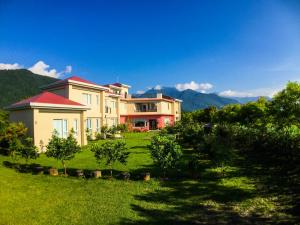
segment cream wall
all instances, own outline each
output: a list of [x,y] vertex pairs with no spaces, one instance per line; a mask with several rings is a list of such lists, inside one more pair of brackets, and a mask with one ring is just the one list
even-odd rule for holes
[[104,116],[103,120],[104,124],[108,126],[109,127],[119,124],[120,118],[120,99],[119,97],[115,97],[109,96],[109,93],[106,93],[105,98],[105,106],[107,106],[111,109],[107,114],[104,110]]
[[[86,105],[91,108],[87,110],[86,116],[89,117],[101,117],[102,112],[100,103],[101,99],[100,95],[102,91],[98,90],[89,89],[89,88],[78,87],[73,85],[69,85],[69,99],[82,104],[85,104],[83,97],[83,94],[90,94],[92,99],[92,101],[91,105]],[[97,105],[96,99],[96,96],[98,96],[99,101]]]
[[86,136],[84,130],[82,126],[83,112],[81,111],[69,111],[65,109],[64,110],[44,109],[33,109],[34,113],[34,143],[39,149],[42,141],[45,147],[48,143],[50,138],[51,138],[53,130],[53,120],[56,119],[66,119],[68,122],[68,131],[70,132],[73,127],[73,120],[77,118],[78,124],[78,135],[75,137],[78,143],[78,144],[83,145],[87,143],[86,140]]
[[28,135],[32,137],[34,136],[33,117],[33,109],[25,109],[21,110],[11,111],[9,114],[9,120],[12,122],[20,122],[24,123],[24,124],[28,129]]

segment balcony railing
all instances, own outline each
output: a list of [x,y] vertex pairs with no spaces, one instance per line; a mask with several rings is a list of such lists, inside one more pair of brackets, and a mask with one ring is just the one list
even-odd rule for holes
[[155,109],[135,109],[135,112],[157,112],[157,108]]

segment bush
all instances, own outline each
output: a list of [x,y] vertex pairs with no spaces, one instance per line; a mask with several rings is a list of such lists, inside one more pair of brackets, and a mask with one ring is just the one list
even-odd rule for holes
[[64,168],[64,174],[67,175],[66,166],[66,161],[70,160],[70,159],[74,158],[75,154],[79,152],[81,149],[73,135],[72,131],[69,136],[65,139],[66,138],[61,138],[57,136],[57,132],[54,132],[47,146],[47,150],[46,155],[48,157],[52,157],[58,160],[60,160]]
[[118,124],[117,126],[117,130],[123,132],[127,132],[128,130],[128,125],[126,124]]
[[105,160],[107,165],[110,167],[110,174],[112,178],[112,172],[114,164],[117,161],[123,164],[127,164],[127,159],[129,155],[129,151],[128,153],[127,150],[126,143],[122,141],[108,141],[103,144],[97,143],[93,144],[91,147],[91,151],[94,152],[94,155],[98,163],[100,164],[102,160]]
[[174,135],[168,135],[160,134],[153,137],[152,138],[150,146],[149,144],[150,153],[151,151],[151,156],[155,164],[157,164],[163,172],[165,176],[168,169],[173,168],[175,168],[179,161],[182,155],[181,147],[177,143]]
[[37,147],[33,144],[33,139],[29,137],[25,138],[22,145],[24,145],[18,149],[17,154],[19,155],[26,160],[26,162],[27,164],[30,159],[35,159],[39,156],[37,151]]
[[27,139],[27,129],[24,125],[23,123],[11,123],[2,131],[2,135],[0,137],[0,144],[1,150],[3,154],[9,155],[14,159],[16,159],[17,153],[18,151],[24,147],[23,142],[26,137]]

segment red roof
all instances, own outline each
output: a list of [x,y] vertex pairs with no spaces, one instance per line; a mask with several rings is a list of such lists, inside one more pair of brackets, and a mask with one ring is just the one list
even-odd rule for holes
[[97,85],[96,83],[83,79],[77,76],[73,76],[65,79],[66,80],[71,80],[81,82],[90,84]]
[[119,87],[122,87],[122,84],[120,83],[113,83],[112,85]]
[[68,105],[85,106],[81,104],[63,97],[50,92],[44,92],[42,93],[37,95],[23,100],[16,103],[11,106],[27,105],[25,104],[36,103],[42,103],[55,104]]

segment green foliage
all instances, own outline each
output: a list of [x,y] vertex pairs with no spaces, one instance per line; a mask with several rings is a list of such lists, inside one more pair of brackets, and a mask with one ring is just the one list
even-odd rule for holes
[[47,151],[46,153],[47,157],[52,157],[62,162],[64,169],[65,176],[67,174],[66,169],[66,161],[70,160],[74,157],[76,153],[80,152],[81,149],[73,135],[72,131],[69,136],[65,139],[66,138],[61,138],[57,136],[57,132],[54,132],[47,146]]
[[123,132],[128,132],[128,124],[118,124],[117,126],[117,130]]
[[281,126],[295,124],[299,126],[300,122],[300,84],[297,82],[289,82],[284,90],[283,90],[276,95],[274,97],[270,104],[269,111],[274,123],[278,123]]
[[57,81],[57,79],[46,76],[38,75],[31,72],[25,69],[20,69],[16,70],[0,70],[0,108],[7,106],[21,100],[32,96],[40,93],[40,87]]
[[85,131],[86,132],[86,136],[88,141],[91,141],[92,139],[92,133],[87,127]]
[[182,155],[182,151],[180,145],[178,145],[176,141],[175,136],[171,135],[166,135],[160,134],[153,137],[152,137],[150,146],[149,147],[151,154],[151,156],[155,164],[157,164],[164,173],[165,176],[166,171],[171,168],[175,168],[180,159]]
[[225,166],[226,166],[232,161],[234,154],[233,136],[232,127],[228,125],[219,125],[214,127],[213,127],[212,131],[208,134],[204,135],[204,140],[199,146],[199,148],[200,152],[204,152],[204,153],[208,154],[209,158],[216,166],[221,167],[224,173]]
[[10,123],[4,130],[1,135],[0,138],[0,145],[3,153],[6,154],[10,155],[11,157],[15,159],[17,155],[16,155],[23,147],[23,141],[27,136],[26,137],[27,132],[27,128],[25,127],[23,123]]
[[4,111],[0,110],[0,136],[2,136],[5,130],[9,123],[8,117],[8,113]]
[[26,160],[26,162],[27,164],[30,159],[35,159],[39,156],[37,151],[37,147],[33,144],[33,139],[29,137],[28,137],[26,138],[25,138],[22,144],[22,145],[24,145],[17,149],[17,154]]
[[123,141],[108,141],[103,144],[97,143],[93,144],[91,147],[91,151],[94,152],[94,155],[99,165],[103,159],[104,160],[106,161],[106,166],[107,164],[110,168],[111,177],[112,177],[112,173],[113,167],[115,162],[120,162],[121,164],[125,164],[127,163],[127,159],[129,155],[128,148],[126,147],[126,143]]

